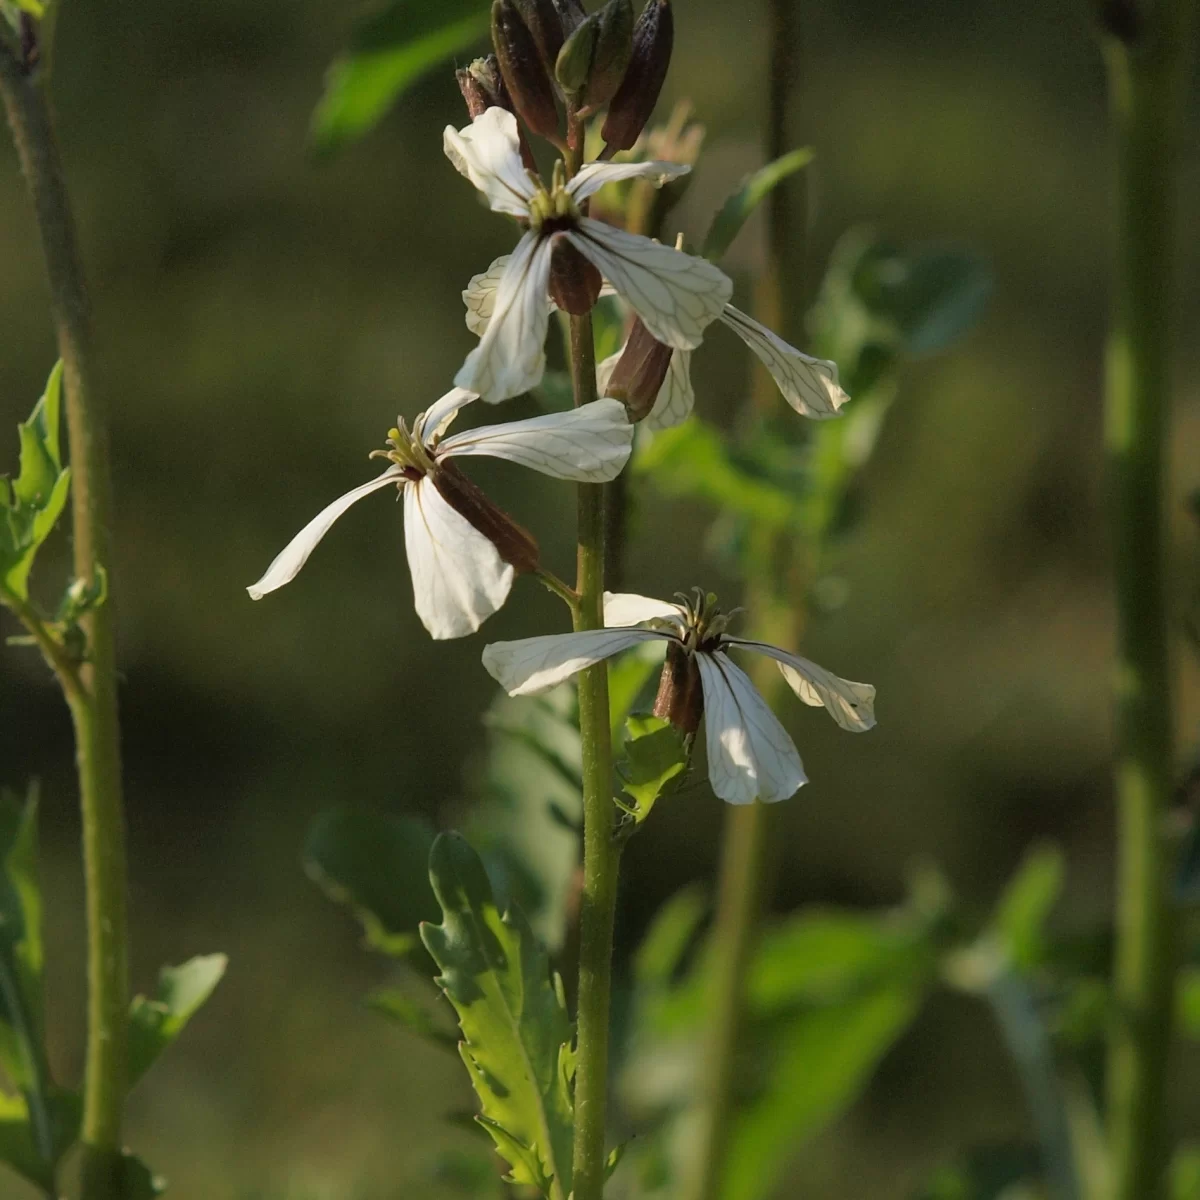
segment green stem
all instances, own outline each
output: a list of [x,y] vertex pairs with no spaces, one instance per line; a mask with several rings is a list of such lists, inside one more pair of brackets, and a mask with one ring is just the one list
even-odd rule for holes
[[[85,1072],[83,1130],[83,1200],[111,1200],[119,1186],[122,1108],[127,1087],[126,1029],[128,998],[126,869],[112,599],[83,619],[89,658],[78,672],[79,688],[65,690],[75,729],[82,816],[88,927],[88,1040]],[[113,573],[109,531],[111,504],[106,424],[96,393],[90,387],[90,310],[68,196],[47,97],[7,44],[0,42],[0,91],[33,203],[46,262],[59,352],[63,362],[72,481],[74,569],[77,578],[93,584],[101,565],[107,571],[110,597]]]
[[1107,352],[1106,437],[1111,491],[1117,614],[1115,779],[1118,820],[1115,989],[1116,1009],[1109,1045],[1108,1099],[1115,1200],[1156,1200],[1163,1195],[1167,1159],[1166,1080],[1176,963],[1163,822],[1173,791],[1173,742],[1165,570],[1165,441],[1168,428],[1171,288],[1179,127],[1196,9],[1195,0],[1161,0],[1137,6],[1143,24],[1131,46],[1111,37],[1107,49],[1112,116],[1116,137],[1117,238],[1113,312]]
[[[620,849],[613,837],[615,808],[612,801],[612,762],[607,665],[600,662],[579,675],[579,714],[582,749],[584,832],[584,878],[581,898],[573,1166],[574,1200],[601,1200],[606,1170],[605,1149],[612,951]],[[577,606],[573,626],[579,631],[603,627],[604,555],[604,485],[579,484],[578,491]],[[571,317],[571,357],[577,406],[596,399],[594,344],[591,317]]]
[[[745,974],[752,955],[769,871],[769,806],[758,803],[727,807],[714,932],[709,1022],[702,1051],[701,1146],[688,1200],[712,1200],[720,1194],[728,1136],[735,1107],[734,1071],[743,1022]],[[768,262],[755,291],[756,316],[774,329],[782,327],[784,285],[793,288],[797,281],[786,277],[787,263],[800,261],[805,223],[802,201],[797,214],[784,185],[774,190],[767,211]],[[792,0],[768,0],[771,36],[766,154],[771,162],[788,149],[787,113],[795,82],[798,13]],[[746,602],[755,637],[786,645],[803,621],[792,596],[781,601],[771,579],[777,547],[773,535],[754,533],[756,570],[747,581]],[[768,373],[756,363],[751,391],[751,411],[763,415],[778,403],[777,390]],[[769,701],[783,690],[779,675],[765,659],[752,668],[754,680]]]

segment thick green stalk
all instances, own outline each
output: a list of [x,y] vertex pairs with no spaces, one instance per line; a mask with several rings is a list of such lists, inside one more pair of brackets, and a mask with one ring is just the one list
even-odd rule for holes
[[[75,729],[82,816],[88,927],[88,1039],[84,1089],[83,1142],[83,1200],[107,1200],[116,1195],[120,1167],[122,1110],[127,1087],[126,1027],[128,1004],[126,868],[113,620],[110,600],[83,619],[89,657],[78,673],[80,687],[65,689]],[[90,311],[70,206],[47,97],[7,43],[0,41],[0,91],[33,203],[46,262],[59,352],[63,365],[72,480],[74,569],[78,578],[91,584],[102,567],[107,572],[109,596],[112,588],[112,558],[109,537],[111,499],[105,418],[90,380]]]
[[1137,6],[1142,28],[1127,31],[1132,45],[1111,37],[1107,47],[1112,114],[1116,137],[1117,238],[1113,312],[1107,353],[1106,434],[1111,493],[1117,614],[1115,775],[1118,827],[1115,993],[1117,1001],[1109,1048],[1108,1099],[1115,1200],[1156,1200],[1164,1195],[1167,1160],[1166,1080],[1176,966],[1164,820],[1172,795],[1174,766],[1165,569],[1165,444],[1168,427],[1171,294],[1179,125],[1195,18],[1195,0],[1163,0]]
[[[574,1200],[600,1200],[604,1186],[612,950],[620,850],[613,836],[615,808],[612,799],[612,761],[607,666],[602,662],[579,674],[579,711],[582,754],[584,829],[584,877],[581,897],[573,1171]],[[603,627],[604,557],[604,485],[580,484],[578,489],[577,608],[573,617],[576,631]],[[576,405],[596,399],[595,359],[591,315],[571,318],[571,353]]]

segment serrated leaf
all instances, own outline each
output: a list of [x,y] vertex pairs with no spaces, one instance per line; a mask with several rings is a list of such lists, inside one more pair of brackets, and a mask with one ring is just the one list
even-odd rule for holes
[[395,1022],[407,1031],[444,1049],[457,1050],[457,1038],[447,1030],[420,1000],[395,987],[377,988],[367,996],[366,1002],[369,1008]]
[[518,908],[501,917],[480,858],[460,834],[440,834],[430,852],[429,875],[443,913],[443,925],[422,925],[422,941],[442,971],[438,981],[457,1013],[464,1040],[461,1050],[482,1108],[480,1118],[511,1167],[513,1181],[533,1186],[556,1200],[565,1200],[571,1191],[572,1111],[570,1080],[573,1074],[572,1031],[560,990],[552,984],[548,955],[537,941]]
[[131,1087],[138,1082],[166,1048],[173,1043],[194,1015],[209,998],[224,974],[228,960],[222,953],[194,958],[179,966],[162,968],[154,997],[136,996],[132,1002],[129,1020],[129,1078]]
[[0,514],[0,589],[24,600],[28,598],[28,577],[38,550],[51,533],[65,506],[69,491],[70,471],[62,466],[60,446],[60,414],[62,395],[62,367],[60,362],[51,373],[44,393],[27,421],[18,426],[20,445],[20,474],[4,488],[3,510]]
[[682,734],[667,720],[651,715],[633,715],[625,721],[624,759],[617,764],[622,789],[633,801],[634,817],[639,824],[646,819],[656,802],[686,770],[689,759],[688,746]]
[[714,218],[704,241],[702,255],[713,261],[719,260],[730,246],[750,216],[764,199],[787,178],[810,163],[815,155],[811,148],[801,148],[786,154],[745,177],[735,191],[730,195]]
[[319,815],[311,825],[303,854],[306,873],[334,900],[349,907],[364,929],[368,947],[393,956],[403,956],[420,947],[417,927],[422,921],[437,917],[438,907],[428,881],[427,860],[435,836],[431,825],[422,818],[393,816],[364,809],[340,807]]
[[355,33],[349,50],[330,67],[323,96],[313,116],[312,136],[317,149],[328,152],[369,132],[401,95],[426,73],[482,38],[488,30],[489,9],[478,0],[394,0],[385,8],[362,24]]
[[1044,927],[1051,911],[1061,894],[1064,870],[1062,852],[1052,845],[1040,845],[1029,851],[1000,899],[993,920],[993,931],[1017,970],[1029,970],[1044,959],[1046,949]]

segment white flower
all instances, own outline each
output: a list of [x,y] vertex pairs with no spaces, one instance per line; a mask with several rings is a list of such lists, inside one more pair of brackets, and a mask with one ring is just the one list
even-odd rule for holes
[[[837,417],[850,396],[840,387],[836,363],[806,355],[728,302],[716,318],[735,332],[767,368],[789,405],[800,414],[816,420]],[[668,371],[655,403],[643,425],[652,432],[679,424],[693,411],[695,395],[690,378],[691,350],[674,348]],[[504,255],[493,262],[487,271],[473,277],[463,294],[468,328],[477,336],[485,337],[494,310],[498,286],[512,258]],[[604,395],[614,369],[625,346],[601,362],[597,369],[599,395]],[[616,294],[607,282],[602,294]]]
[[444,150],[459,171],[481,191],[493,210],[513,216],[530,225],[498,276],[487,328],[478,347],[471,353],[454,381],[492,403],[534,388],[544,373],[551,259],[556,243],[562,238],[586,258],[641,317],[654,337],[673,348],[691,350],[700,344],[705,327],[721,313],[733,290],[730,280],[709,262],[582,215],[579,206],[608,182],[641,176],[661,183],[686,173],[691,168],[666,162],[588,163],[567,183],[556,176],[550,191],[521,164],[515,116],[501,108],[489,108],[461,131],[445,128]]
[[255,601],[292,580],[336,520],[363,496],[393,485],[403,493],[405,537],[416,611],[435,639],[459,637],[474,631],[505,602],[514,578],[514,565],[502,558],[497,546],[443,496],[443,490],[454,496],[470,485],[450,486],[449,458],[482,455],[506,459],[561,479],[603,483],[617,476],[630,455],[633,431],[618,400],[604,399],[569,411],[501,425],[481,427],[447,438],[443,436],[460,408],[478,397],[461,389],[454,389],[417,417],[410,432],[401,419],[389,435],[390,450],[374,452],[392,463],[382,475],[335,500],[297,534],[248,592]]
[[788,798],[807,781],[796,746],[744,672],[728,658],[729,649],[754,651],[774,659],[792,690],[808,705],[824,707],[842,729],[859,733],[874,727],[874,686],[842,679],[807,660],[766,643],[730,637],[725,632],[729,617],[718,610],[712,597],[696,592],[695,599],[673,604],[633,594],[605,594],[605,629],[490,644],[483,652],[484,667],[512,695],[532,694],[553,687],[582,670],[642,642],[659,640],[675,646],[694,661],[701,683],[707,729],[707,752],[710,784],[717,795],[730,803],[773,802]]

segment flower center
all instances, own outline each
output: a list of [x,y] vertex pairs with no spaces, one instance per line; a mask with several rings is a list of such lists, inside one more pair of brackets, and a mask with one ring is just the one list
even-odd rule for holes
[[684,647],[689,653],[699,652],[710,652],[719,646],[731,620],[741,612],[740,607],[725,613],[719,608],[716,595],[694,587],[690,596],[681,592],[674,595],[679,599],[684,621],[682,639]]
[[550,187],[546,186],[538,175],[529,171],[529,177],[536,190],[529,202],[529,216],[531,229],[536,233],[548,235],[574,228],[581,214],[566,185],[565,168],[562,160],[556,160]]
[[434,461],[430,452],[407,426],[403,418],[397,418],[397,426],[388,431],[386,449],[379,449],[371,452],[370,458],[385,458],[401,468],[406,478],[412,481],[422,478],[434,468]]

